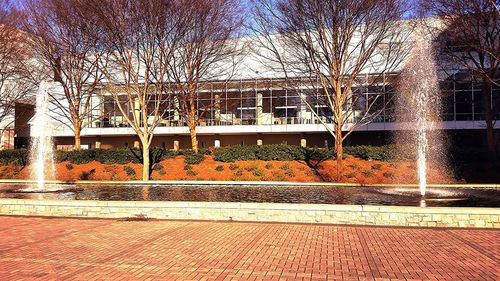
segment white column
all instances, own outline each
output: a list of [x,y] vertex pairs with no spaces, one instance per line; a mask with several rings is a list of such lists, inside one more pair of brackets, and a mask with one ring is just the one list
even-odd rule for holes
[[300,141],[300,146],[304,148],[307,147],[307,142],[305,138],[302,138]]
[[256,98],[256,123],[257,125],[261,125],[262,124],[263,106],[263,98],[262,93],[257,93]]

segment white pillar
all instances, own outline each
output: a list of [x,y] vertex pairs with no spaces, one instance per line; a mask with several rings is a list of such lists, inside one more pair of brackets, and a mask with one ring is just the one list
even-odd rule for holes
[[218,139],[217,138],[214,142],[214,147],[216,148],[220,147],[220,140]]
[[178,151],[180,147],[179,141],[178,140],[174,140],[174,144],[173,147],[174,151]]
[[304,148],[307,147],[307,140],[304,138],[303,137],[300,141],[300,146]]
[[261,125],[263,122],[262,123],[263,107],[263,98],[262,93],[258,93],[256,97],[256,106],[256,123],[257,125]]
[[262,146],[263,144],[263,140],[261,139],[257,139],[257,144],[258,146]]
[[140,148],[140,142],[136,140],[135,142],[134,140],[134,148]]

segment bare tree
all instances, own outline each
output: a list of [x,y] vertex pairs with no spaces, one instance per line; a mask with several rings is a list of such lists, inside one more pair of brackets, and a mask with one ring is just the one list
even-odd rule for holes
[[86,123],[84,122],[91,110],[91,105],[92,96],[101,81],[102,75],[98,70],[98,63],[104,53],[96,47],[96,41],[94,37],[88,36],[88,26],[81,14],[82,2],[77,0],[30,0],[25,8],[28,14],[26,25],[26,30],[32,34],[31,45],[37,57],[44,66],[53,71],[53,79],[63,88],[62,95],[57,91],[50,92],[51,101],[58,109],[53,111],[57,115],[56,119],[74,131],[74,149],[80,149],[81,143],[81,132]]
[[[259,52],[274,70],[286,77],[290,86],[299,78],[313,88],[319,87],[324,97],[314,102],[331,110],[332,116],[331,121],[319,119],[334,138],[337,158],[337,167],[339,171],[342,165],[343,142],[350,134],[361,126],[369,122],[383,110],[383,106],[379,106],[381,96],[376,96],[368,101],[364,101],[361,92],[371,84],[382,82],[380,78],[385,74],[396,70],[408,53],[409,49],[405,42],[410,33],[409,26],[401,21],[406,9],[402,0],[347,0],[341,1],[319,0],[256,0],[254,9],[255,21],[252,27],[258,35],[259,44],[258,48]],[[303,101],[317,117],[316,111],[307,95],[300,95]],[[363,111],[355,110],[363,101],[366,105]],[[375,78],[366,79],[365,73],[377,74]]]
[[150,146],[154,136],[155,128],[161,123],[169,96],[171,86],[167,79],[167,63],[172,57],[184,25],[173,1],[165,0],[150,0],[146,1],[124,0],[92,0],[87,2],[87,22],[96,24],[93,28],[94,36],[99,39],[99,46],[108,52],[107,60],[101,62],[100,67],[105,77],[105,92],[112,94],[115,102],[125,121],[135,132],[139,138],[142,145],[143,169],[142,180],[148,180],[150,175]]
[[29,48],[27,48],[28,38],[27,34],[23,33],[18,27],[21,14],[8,0],[0,0],[0,123],[8,117],[13,115],[16,102],[29,101],[28,93],[35,88],[31,78],[32,74],[29,61],[31,56]]
[[500,86],[500,21],[499,2],[494,0],[421,0],[420,8],[425,15],[437,17],[441,22],[441,26],[430,25],[429,30],[436,33],[437,42],[440,50],[439,57],[442,60],[440,64],[444,67],[450,67],[450,62],[457,68],[468,70],[472,77],[482,83],[482,104],[486,125],[486,136],[488,147],[492,152],[496,148],[494,130],[496,116],[500,107],[500,98],[494,98],[492,94],[492,85]]
[[174,104],[190,130],[192,150],[198,154],[198,143],[196,131],[200,116],[204,112],[196,102],[197,95],[200,89],[201,82],[224,79],[229,80],[236,66],[235,58],[244,50],[242,42],[236,39],[242,25],[242,14],[237,0],[215,0],[211,1],[197,0],[180,0],[177,9],[183,19],[184,33],[171,60],[165,61],[169,67],[168,78],[176,84],[173,97],[175,100]]

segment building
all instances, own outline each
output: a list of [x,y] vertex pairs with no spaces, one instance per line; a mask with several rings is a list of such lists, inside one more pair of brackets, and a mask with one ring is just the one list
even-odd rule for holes
[[[333,145],[333,140],[325,125],[332,126],[331,113],[323,101],[325,97],[319,85],[315,86],[301,76],[286,81],[281,74],[271,71],[266,71],[255,53],[247,53],[241,58],[235,75],[205,82],[200,88],[196,101],[199,117],[197,131],[200,148],[233,145],[271,144],[285,143],[290,144],[324,147]],[[452,136],[455,141],[472,143],[476,145],[483,143],[485,127],[484,117],[482,111],[482,91],[480,85],[463,71],[458,69],[439,74],[443,96],[442,129]],[[81,135],[82,148],[139,147],[139,140],[118,109],[113,96],[102,89],[92,97],[92,109],[86,120]],[[368,102],[376,97],[380,102],[380,106],[385,105],[396,93],[394,86],[398,78],[398,71],[387,73],[378,73],[372,69],[362,75],[356,85],[357,93],[361,98],[349,109],[353,111],[352,120],[364,114]],[[176,109],[175,100],[165,100],[162,106],[161,124],[156,129],[152,146],[163,147],[171,149],[187,149],[191,147],[189,130]],[[390,141],[392,132],[403,128],[402,124],[398,123],[394,108],[389,104],[367,124],[360,127],[347,140],[347,144],[368,144],[379,145]],[[54,139],[58,148],[63,149],[71,147],[73,143],[73,132],[59,119],[54,124]],[[16,115],[25,117],[16,122],[16,137],[18,146],[26,146],[30,136],[29,129],[26,129],[30,115],[19,111]],[[496,107],[500,106],[500,88],[492,85],[493,99],[492,104]],[[137,109],[124,104],[130,112]],[[343,129],[347,130],[352,124],[347,123]],[[496,122],[495,128],[500,130],[500,123]],[[57,86],[53,86],[53,91],[58,91]]]

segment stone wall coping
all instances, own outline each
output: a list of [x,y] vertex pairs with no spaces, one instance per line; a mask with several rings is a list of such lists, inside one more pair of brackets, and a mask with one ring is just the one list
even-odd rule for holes
[[0,199],[0,205],[26,205],[39,206],[84,207],[134,208],[165,208],[172,209],[176,208],[205,209],[237,209],[260,210],[286,210],[342,212],[365,212],[388,213],[427,214],[455,214],[478,215],[500,215],[500,208],[452,207],[429,207],[393,206],[358,205],[322,204],[301,204],[279,203],[248,203],[226,202],[197,202],[175,201],[102,201],[80,200],[42,200],[20,199]]

